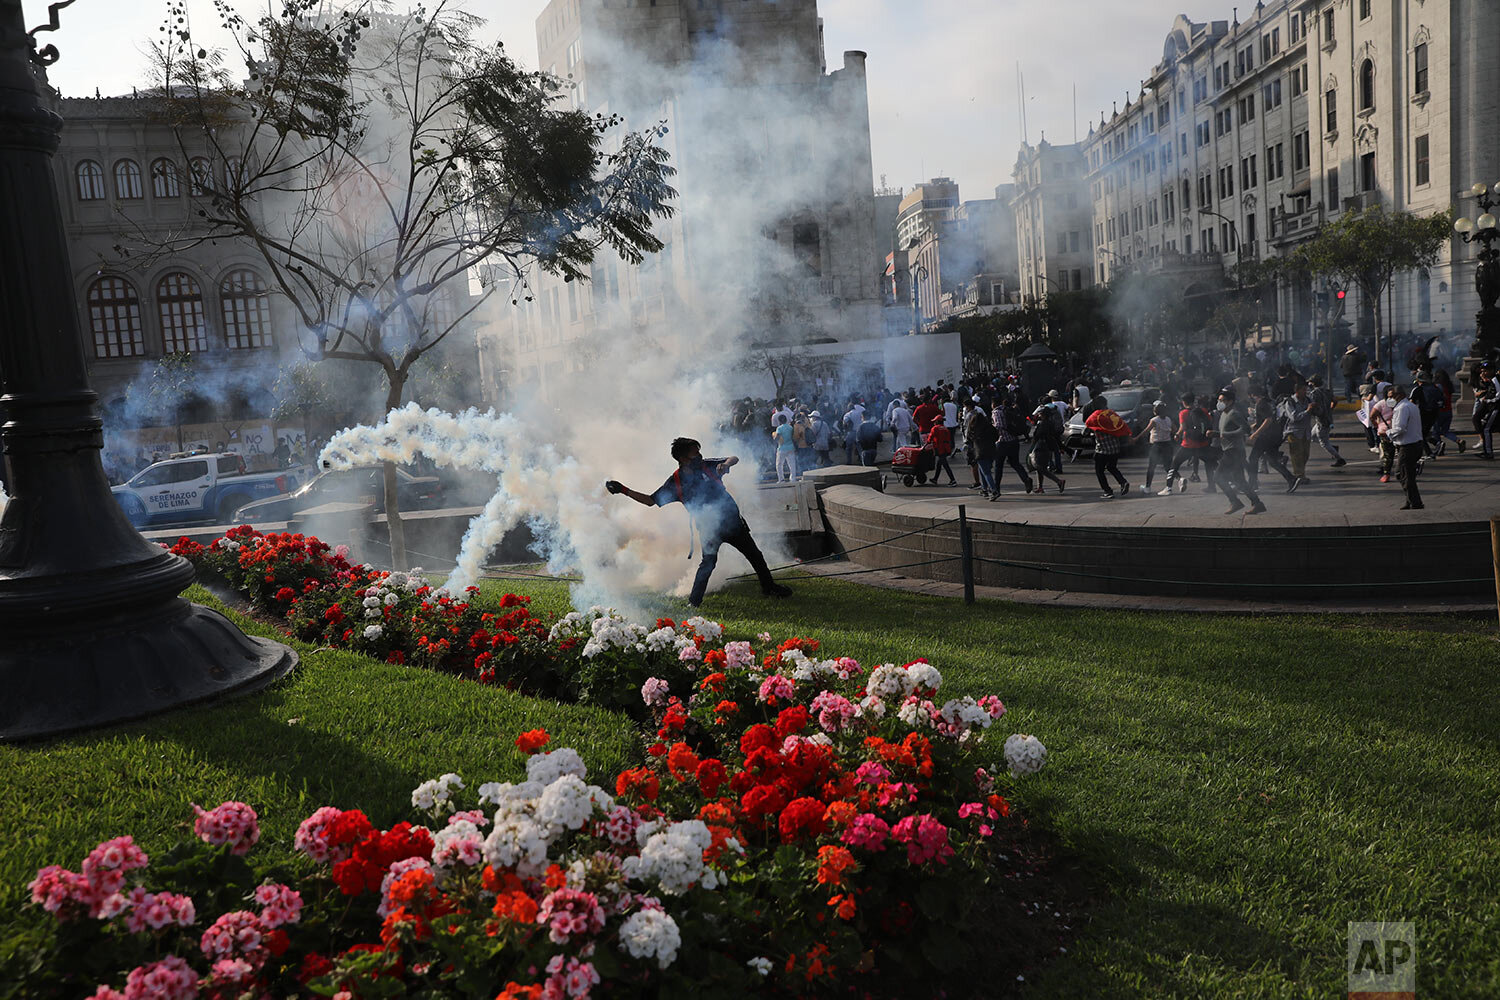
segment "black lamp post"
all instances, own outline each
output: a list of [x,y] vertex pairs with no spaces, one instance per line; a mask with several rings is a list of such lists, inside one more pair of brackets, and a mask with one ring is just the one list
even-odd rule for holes
[[284,645],[246,636],[224,617],[177,596],[194,579],[192,565],[145,540],[129,523],[111,494],[101,466],[102,424],[88,383],[53,163],[63,121],[40,100],[32,50],[19,0],[0,0],[0,317],[0,441],[11,497],[0,520],[0,740],[31,739],[140,717],[181,705],[259,688],[294,668],[298,657]]
[[1500,296],[1500,251],[1495,248],[1495,240],[1500,237],[1495,210],[1500,207],[1500,181],[1491,188],[1483,183],[1476,183],[1469,192],[1478,202],[1480,213],[1476,219],[1462,217],[1454,221],[1454,229],[1466,243],[1480,242],[1483,246],[1478,255],[1475,283],[1481,307],[1476,316],[1476,340],[1471,350],[1472,356],[1487,357],[1500,348],[1500,310],[1496,304]]

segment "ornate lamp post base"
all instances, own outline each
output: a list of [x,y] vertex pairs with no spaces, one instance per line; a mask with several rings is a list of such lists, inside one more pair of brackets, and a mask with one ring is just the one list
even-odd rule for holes
[[0,740],[28,740],[127,721],[185,705],[259,690],[287,673],[299,662],[295,653],[279,643],[245,635],[230,620],[212,610],[175,597],[149,613],[133,607],[127,614],[84,622],[60,638],[55,632],[23,636],[7,635],[4,649],[0,651],[0,686],[8,693],[0,706]]
[[101,466],[102,426],[88,381],[52,161],[63,122],[40,103],[19,0],[0,0],[0,416],[0,450],[12,496],[0,520],[0,741],[32,739],[136,718],[226,694],[252,691],[284,675],[297,663],[296,653],[279,644],[245,636],[223,616],[177,597],[193,578],[192,565],[146,541],[128,522],[110,491]]

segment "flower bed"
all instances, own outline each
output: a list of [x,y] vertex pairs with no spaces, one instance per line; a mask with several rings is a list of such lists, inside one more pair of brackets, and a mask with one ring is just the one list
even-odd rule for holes
[[[100,843],[76,872],[49,865],[31,883],[32,902],[54,915],[32,950],[25,995],[114,998],[281,996],[585,997],[593,995],[745,996],[990,994],[992,985],[974,971],[1002,965],[1011,934],[996,931],[1018,911],[1009,893],[1020,821],[1006,797],[1006,784],[1044,766],[1046,749],[1031,736],[990,737],[1006,709],[997,697],[940,699],[941,673],[924,660],[866,668],[850,658],[825,658],[816,639],[733,639],[711,620],[635,624],[600,608],[541,623],[511,594],[491,610],[430,589],[421,579],[359,568],[313,539],[237,530],[194,556],[309,639],[380,653],[416,652],[409,661],[491,682],[552,684],[561,669],[577,671],[572,687],[586,701],[633,706],[643,725],[643,763],[593,785],[580,755],[535,730],[515,740],[530,755],[525,781],[471,786],[455,773],[424,782],[412,792],[412,820],[378,831],[358,808],[324,806],[302,820],[292,863],[259,861],[259,817],[243,802],[196,810],[195,839],[152,861],[125,835]],[[331,608],[381,629],[373,636],[336,620]],[[517,637],[477,667],[501,630]]]

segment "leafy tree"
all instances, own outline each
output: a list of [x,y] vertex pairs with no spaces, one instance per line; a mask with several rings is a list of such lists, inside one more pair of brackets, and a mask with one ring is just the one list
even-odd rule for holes
[[325,376],[324,369],[318,363],[306,361],[281,368],[272,389],[277,402],[271,416],[278,421],[302,420],[304,440],[310,444],[312,440],[311,420],[314,413],[327,413],[333,402],[333,392]]
[[145,408],[170,420],[176,431],[177,447],[180,452],[184,447],[183,427],[188,409],[198,401],[195,392],[197,376],[193,355],[189,352],[173,352],[165,355],[152,366],[146,379],[131,385],[127,390],[127,397],[134,396]]
[[[204,241],[231,240],[259,256],[277,292],[297,315],[302,349],[313,360],[340,359],[378,366],[386,383],[385,409],[401,406],[414,364],[448,338],[497,289],[508,284],[513,301],[527,294],[527,276],[538,268],[568,280],[585,280],[601,246],[633,265],[661,248],[654,221],[670,215],[672,168],[660,143],[663,127],[626,133],[619,119],[571,109],[557,78],[521,70],[500,45],[477,40],[482,22],[443,3],[408,15],[387,14],[381,4],[364,2],[336,12],[321,0],[289,0],[251,24],[226,1],[215,3],[232,43],[227,61],[195,42],[184,0],[171,0],[159,56],[161,116],[176,132],[184,161],[199,163],[186,180],[195,208],[194,228],[169,240],[144,232],[142,242],[157,251],[181,253]],[[394,465],[387,463],[384,479],[393,564],[406,564]],[[468,296],[471,274],[489,276],[483,295]]]
[[1114,324],[1109,313],[1110,293],[1108,287],[1096,287],[1048,294],[1045,304],[1048,345],[1060,355],[1084,359],[1113,353],[1117,346]]
[[[1322,228],[1314,238],[1296,248],[1288,257],[1284,266],[1299,269],[1359,288],[1363,300],[1372,307],[1378,351],[1382,318],[1381,298],[1396,273],[1432,266],[1437,262],[1444,242],[1450,238],[1451,211],[1423,218],[1407,212],[1390,213],[1377,206],[1361,212],[1345,212]],[[1391,347],[1387,346],[1387,364]]]

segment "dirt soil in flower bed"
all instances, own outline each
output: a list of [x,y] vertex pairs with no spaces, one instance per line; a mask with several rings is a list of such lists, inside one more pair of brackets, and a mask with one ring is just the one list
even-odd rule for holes
[[[996,949],[984,969],[952,969],[952,978],[938,987],[938,996],[969,997],[979,1000],[1025,995],[1027,982],[1049,961],[1066,955],[1087,919],[1099,890],[1089,882],[1084,869],[1049,832],[1024,822],[1000,826],[995,846],[1006,865],[999,870],[1006,883],[988,898],[975,899],[971,919],[989,927]],[[253,604],[213,574],[203,573],[198,583],[233,611],[286,634],[286,621]]]

